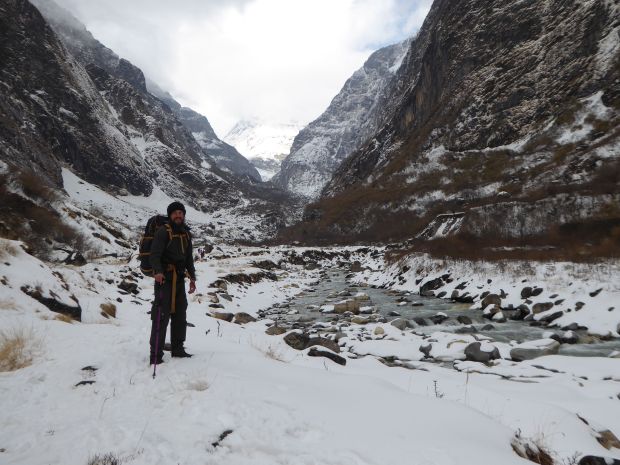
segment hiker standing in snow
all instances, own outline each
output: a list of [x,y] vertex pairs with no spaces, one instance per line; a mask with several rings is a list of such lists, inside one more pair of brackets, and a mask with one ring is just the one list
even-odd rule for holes
[[[151,364],[158,364],[163,362],[163,350],[168,323],[171,319],[171,357],[192,357],[184,350],[184,343],[186,336],[186,312],[188,304],[185,289],[185,282],[184,278],[186,271],[190,279],[189,294],[196,291],[196,279],[192,247],[191,236],[188,228],[185,224],[185,208],[181,202],[173,202],[167,207],[168,224],[158,229],[155,234],[152,242],[150,259],[155,281],[155,306],[151,313],[152,324],[150,342],[151,350],[150,354]],[[157,322],[157,315],[160,315],[159,326]]]

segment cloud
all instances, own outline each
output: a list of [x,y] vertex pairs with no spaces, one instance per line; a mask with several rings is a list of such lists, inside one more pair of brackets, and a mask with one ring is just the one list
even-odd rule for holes
[[206,115],[221,136],[239,119],[255,117],[272,122],[295,120],[304,124],[315,118],[323,111],[351,74],[361,66],[370,53],[380,47],[413,35],[420,26],[432,0],[186,0],[175,2],[164,0],[56,0],[75,14],[101,42],[143,69],[147,75],[183,103]]

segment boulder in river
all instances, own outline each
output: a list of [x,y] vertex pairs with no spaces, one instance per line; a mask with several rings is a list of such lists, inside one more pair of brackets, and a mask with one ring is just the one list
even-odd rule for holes
[[469,316],[464,315],[460,315],[457,317],[457,321],[462,324],[467,325],[471,325],[473,322]]
[[398,318],[391,321],[390,324],[398,329],[402,331],[404,331],[408,328],[413,327],[413,326],[409,320],[402,318]]
[[552,312],[538,319],[538,321],[548,323],[550,323],[557,319],[561,317],[564,313],[562,310],[557,310],[559,311]]
[[560,346],[560,343],[552,339],[540,339],[542,340],[529,341],[519,345],[511,349],[510,354],[511,358],[516,361],[531,360],[543,356],[557,354]]
[[413,320],[417,325],[422,326],[428,326],[428,324],[427,320],[422,317],[414,317]]
[[433,291],[438,289],[444,285],[443,279],[439,278],[435,278],[435,279],[428,281],[421,286],[419,293],[421,296],[425,296],[430,297],[435,296]]
[[488,363],[492,360],[499,359],[500,355],[498,348],[486,342],[472,342],[465,348],[465,352],[466,360],[484,363]]
[[496,306],[500,306],[501,304],[501,298],[499,295],[495,294],[488,294],[488,295],[484,297],[481,303],[482,307],[483,308],[484,308],[490,305]]
[[435,325],[438,325],[442,323],[448,319],[448,317],[445,313],[441,312],[440,312],[435,315],[431,316],[430,319]]

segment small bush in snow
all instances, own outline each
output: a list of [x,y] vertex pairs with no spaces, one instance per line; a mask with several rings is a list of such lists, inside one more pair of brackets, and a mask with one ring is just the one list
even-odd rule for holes
[[29,366],[32,362],[34,353],[39,348],[41,343],[31,330],[17,329],[5,330],[0,331],[0,372],[14,371]]
[[122,461],[121,459],[112,453],[109,453],[101,455],[97,454],[88,460],[87,465],[121,465]]
[[108,302],[100,304],[100,307],[102,311],[101,310],[101,315],[107,318],[112,317],[112,318],[116,318],[116,316],[117,308],[115,304]]

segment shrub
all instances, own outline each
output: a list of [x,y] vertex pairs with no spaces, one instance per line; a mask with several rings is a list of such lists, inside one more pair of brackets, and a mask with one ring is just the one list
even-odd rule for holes
[[108,302],[100,304],[101,311],[101,315],[107,318],[112,317],[112,318],[116,318],[116,316],[117,308],[115,304]]
[[0,372],[14,371],[29,366],[32,362],[34,353],[40,348],[41,343],[31,330],[16,329],[4,330],[0,331]]
[[121,465],[122,461],[119,457],[112,453],[108,453],[106,454],[97,454],[92,457],[88,460],[87,465]]

